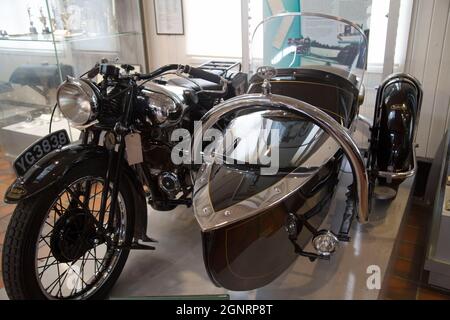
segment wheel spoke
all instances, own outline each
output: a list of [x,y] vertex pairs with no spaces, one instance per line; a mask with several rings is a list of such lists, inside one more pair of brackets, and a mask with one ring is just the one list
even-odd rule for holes
[[51,248],[51,246],[44,237],[40,237],[42,238],[42,241],[44,241],[46,245],[50,248]]
[[77,196],[70,188],[66,188],[67,192],[71,195],[72,199],[73,200],[84,210],[85,210],[87,214],[89,212],[90,214],[90,209],[79,199],[79,195]]
[[[56,285],[60,282],[62,277],[65,276],[64,281],[63,279],[62,284],[64,283],[67,277],[69,268],[68,268],[53,281],[49,286],[44,289],[51,294],[51,293],[54,289]],[[50,292],[47,290],[51,287],[52,287],[51,291]]]
[[[102,286],[104,280],[116,263],[121,250],[114,250],[116,242],[107,242],[103,241],[89,249],[84,247],[93,236],[97,237],[104,231],[104,227],[98,220],[100,212],[97,207],[99,203],[99,198],[104,192],[105,185],[103,180],[90,177],[78,180],[67,186],[59,195],[47,213],[38,241],[36,257],[36,273],[44,291],[55,298],[64,298],[83,297],[90,294]],[[122,228],[121,219],[126,207],[118,205],[118,214],[114,220],[114,227]],[[105,220],[110,220],[109,214],[111,207],[111,193],[108,192],[105,209]],[[69,256],[74,255],[85,253],[75,261],[66,262],[59,262]],[[98,235],[93,234],[93,224]],[[83,215],[90,215],[90,218]],[[121,197],[119,201],[124,201]],[[54,234],[59,236],[54,238]]]
[[86,252],[83,256],[81,269],[81,273],[83,280],[84,278],[84,270],[86,262],[85,258],[86,254]]
[[[94,259],[94,271],[95,269],[94,273],[95,275],[97,274],[99,270],[98,267],[98,263],[96,253],[96,247],[94,247],[94,248],[88,251],[88,252]],[[94,250],[94,255],[92,255],[91,250]]]
[[[55,204],[54,208],[53,208],[57,213],[60,216],[62,216],[63,212],[67,211],[67,208],[64,207],[62,203],[61,196]],[[57,207],[59,204],[59,208]]]
[[[51,256],[52,256],[52,253],[50,249],[48,256],[47,255],[46,260],[44,264],[45,265],[47,265]],[[44,269],[44,271],[43,271],[39,274],[39,278],[41,279],[44,272],[46,269]]]
[[[41,236],[41,239],[44,239],[50,237],[50,236],[53,232],[53,228],[51,231],[44,236]],[[39,241],[39,242],[40,243],[42,240]]]
[[54,225],[51,224],[46,221],[43,222],[52,228],[54,228]]
[[97,193],[97,189],[98,183],[95,183],[94,192],[94,196],[89,199],[89,200],[93,199],[93,203],[91,212],[93,212],[95,209],[95,205]]
[[[74,274],[78,276],[78,279],[76,283],[77,284],[78,284],[78,280],[80,279],[81,279],[81,281],[87,285],[87,284],[82,277],[76,270],[72,268],[73,264],[70,267],[70,268],[74,273]],[[76,285],[74,286],[75,288],[76,286]]]
[[61,275],[59,265],[59,263],[57,263],[58,280],[59,285],[59,289],[57,293],[57,295],[58,297],[62,297],[62,290]]
[[60,263],[56,260],[50,263],[51,264],[46,264],[38,267],[38,269],[44,268],[45,269],[41,272],[43,272],[49,268],[50,267],[54,265],[58,264]]

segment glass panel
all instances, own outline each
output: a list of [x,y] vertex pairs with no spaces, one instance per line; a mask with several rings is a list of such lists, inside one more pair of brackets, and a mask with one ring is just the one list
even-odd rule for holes
[[325,70],[330,70],[346,78],[362,80],[367,60],[367,42],[365,34],[358,26],[348,21],[331,16],[305,13],[287,13],[268,17],[259,24],[253,34],[250,51],[250,67],[253,74],[262,66],[270,66],[278,69],[319,68]]
[[[14,158],[36,140],[48,133],[50,116],[55,102],[56,90],[61,82],[61,76],[49,25],[48,11],[45,1],[29,1],[19,0],[8,5],[0,14],[0,20],[2,20],[3,35],[0,39],[0,142],[3,156]],[[68,129],[68,123],[58,115],[54,118],[54,129]],[[64,75],[73,75],[73,68],[68,67],[64,68]]]
[[[56,99],[56,91],[61,82],[68,76],[78,76],[90,69],[97,62],[104,58],[121,64],[125,63],[135,65],[137,71],[146,71],[140,7],[141,2],[137,0],[124,1],[120,0],[99,0],[95,1],[81,0],[15,0],[0,10],[0,130],[0,162],[7,158],[9,162],[36,140],[48,134],[51,115]],[[53,120],[52,131],[69,127],[67,121],[61,117],[57,109]],[[77,140],[80,132],[72,128],[71,133],[72,140]],[[1,192],[3,197],[6,186],[2,186]],[[1,183],[10,184],[10,179]]]
[[72,65],[75,75],[79,75],[87,71],[97,62],[103,58],[113,61],[117,60],[118,64],[131,64],[136,66],[137,71],[145,70],[145,64],[140,6],[140,1],[100,0],[95,1],[81,0],[48,0],[52,19],[52,26],[54,30],[54,36],[59,60],[62,65]]
[[[205,155],[213,165],[209,179],[210,197],[212,205],[215,211],[220,211],[247,199],[267,189],[304,165],[328,137],[319,127],[311,122],[289,113],[275,111],[254,112],[234,118],[225,130],[221,140],[220,136],[210,158],[207,150]],[[316,163],[316,167],[322,163]]]

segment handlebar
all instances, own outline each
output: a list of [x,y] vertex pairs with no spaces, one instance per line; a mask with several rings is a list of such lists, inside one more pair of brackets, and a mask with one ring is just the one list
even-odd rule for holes
[[192,67],[188,65],[186,65],[183,70],[185,73],[189,74],[195,78],[199,78],[213,83],[220,84],[222,83],[222,79],[220,76],[210,72],[204,70],[199,68]]
[[195,78],[199,78],[204,80],[218,84],[221,84],[223,80],[220,76],[202,69],[193,67],[188,65],[184,66],[179,65],[175,64],[170,64],[157,69],[152,72],[147,74],[143,74],[139,75],[139,80],[148,80],[156,77],[168,71],[181,70],[181,71],[190,75]]
[[139,77],[140,80],[149,80],[158,76],[168,71],[177,70],[181,66],[177,64],[169,64],[154,70],[154,71],[147,74],[140,74]]
[[190,75],[195,78],[199,78],[216,84],[226,86],[226,81],[220,76],[211,72],[198,68],[187,65],[169,64],[161,67],[147,74],[136,74],[123,76],[119,76],[119,68],[114,65],[111,65],[107,63],[101,63],[103,64],[98,64],[92,69],[86,73],[89,78],[93,78],[99,73],[103,75],[110,76],[124,80],[126,79],[145,80],[150,80],[159,76],[169,71],[175,71],[185,73]]

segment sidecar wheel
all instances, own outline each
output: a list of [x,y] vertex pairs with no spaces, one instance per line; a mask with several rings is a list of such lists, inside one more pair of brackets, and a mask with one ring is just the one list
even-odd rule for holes
[[[62,182],[55,185],[34,196],[19,202],[14,212],[6,232],[2,261],[3,276],[6,292],[11,299],[102,299],[106,297],[119,276],[126,262],[129,252],[126,246],[132,242],[134,220],[133,202],[130,194],[122,184],[119,189],[119,197],[112,232],[105,233],[98,220],[102,185],[106,172],[105,166],[97,161],[87,161],[70,170]],[[106,227],[110,209],[106,209],[104,225]]]

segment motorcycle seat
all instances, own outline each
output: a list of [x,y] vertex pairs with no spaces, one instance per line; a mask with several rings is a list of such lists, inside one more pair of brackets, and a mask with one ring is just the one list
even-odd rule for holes
[[[222,86],[218,84],[201,79],[195,78],[192,79],[194,82],[187,80],[189,79],[179,78],[169,79],[168,84],[183,87],[192,90],[196,92],[203,90],[209,90],[220,91],[222,88]],[[198,85],[195,84],[197,83]]]

